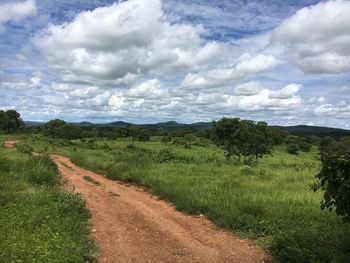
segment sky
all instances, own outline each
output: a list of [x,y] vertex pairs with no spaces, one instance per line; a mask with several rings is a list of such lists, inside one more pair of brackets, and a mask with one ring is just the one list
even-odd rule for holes
[[216,120],[225,116],[266,122],[272,125],[296,125],[301,124],[345,128],[350,130],[350,1],[343,0],[327,1],[305,0],[282,1],[276,0],[222,0],[218,1],[198,0],[133,0],[125,1],[89,0],[0,0],[0,110],[16,109],[25,120],[42,121],[58,118],[68,121],[87,121],[102,123],[121,120],[136,123],[152,123],[170,121],[185,123]]

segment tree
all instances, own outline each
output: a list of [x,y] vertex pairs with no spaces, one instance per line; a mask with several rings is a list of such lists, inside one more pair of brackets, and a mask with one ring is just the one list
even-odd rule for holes
[[225,154],[227,159],[234,157],[240,157],[240,152],[238,147],[240,143],[239,133],[240,131],[240,118],[223,118],[218,121],[213,123],[214,142],[219,146],[223,148],[226,152]]
[[44,129],[43,131],[46,136],[55,137],[60,137],[58,133],[58,129],[63,126],[67,125],[65,121],[58,119],[53,119],[55,120],[51,120],[44,125]]
[[0,112],[0,129],[3,130],[4,130],[9,133],[12,132],[16,132],[24,128],[26,126],[25,125],[19,114],[16,110],[7,110],[6,112],[2,110]]
[[130,124],[128,124],[126,128],[128,133],[128,137],[129,135],[132,139],[132,143],[134,144],[134,142],[137,138],[138,140],[138,132],[139,128],[137,126]]
[[150,135],[148,131],[149,130],[143,129],[139,130],[138,129],[138,133],[137,136],[139,141],[149,141],[150,139]]
[[267,124],[264,122],[257,122],[246,120],[224,118],[217,122],[214,122],[213,126],[214,134],[215,134],[214,141],[219,146],[225,149],[226,153],[226,158],[235,157],[239,159],[243,155],[246,162],[259,161],[257,160],[266,154],[270,153],[270,149],[272,141],[269,135]]
[[318,189],[324,190],[324,199],[321,205],[321,209],[331,209],[335,208],[337,214],[344,217],[344,219],[350,221],[350,143],[338,142],[333,142],[321,151],[321,156],[322,168],[320,172],[317,176],[319,183],[314,186],[314,192]]

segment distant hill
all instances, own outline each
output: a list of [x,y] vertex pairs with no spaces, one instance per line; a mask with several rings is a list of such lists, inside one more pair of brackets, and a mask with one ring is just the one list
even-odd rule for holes
[[322,127],[318,126],[296,125],[298,126],[270,126],[272,127],[287,131],[291,134],[299,136],[314,135],[321,137],[330,136],[336,138],[340,138],[344,136],[350,136],[350,130],[341,129],[337,128]]
[[[295,126],[271,126],[271,127],[286,131],[293,135],[302,136],[311,135],[315,135],[321,137],[330,136],[335,138],[339,138],[347,135],[350,136],[350,130],[335,128],[324,127],[316,126],[299,125]],[[157,130],[158,129],[163,129],[167,131],[174,130],[179,130],[191,128],[195,128],[201,130],[210,129],[212,126],[212,122],[200,122],[189,124],[185,124],[174,121],[170,121],[166,122],[162,122],[153,124],[137,124],[137,126],[141,128]],[[121,121],[117,121],[104,124],[97,124],[85,121],[81,122],[71,124],[83,127],[108,128],[115,127],[119,128],[124,127],[132,123]],[[45,122],[26,121],[26,126],[42,126]]]

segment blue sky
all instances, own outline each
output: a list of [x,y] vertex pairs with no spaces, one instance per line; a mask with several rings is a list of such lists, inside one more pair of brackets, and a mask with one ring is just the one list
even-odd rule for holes
[[257,1],[149,0],[109,1],[105,0],[75,1],[20,0],[12,1],[2,0],[0,4],[0,109],[17,109],[25,120],[45,121],[56,117],[71,121],[83,121],[106,122],[120,120],[143,123],[173,120],[183,122],[210,121],[224,116],[266,121],[270,124],[288,125],[303,124],[350,128],[350,15],[350,2],[344,0],[328,1],[279,1],[275,0]]

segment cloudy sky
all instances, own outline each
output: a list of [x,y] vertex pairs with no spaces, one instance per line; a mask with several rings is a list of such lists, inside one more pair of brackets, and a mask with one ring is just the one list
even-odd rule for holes
[[121,120],[137,123],[149,123],[173,120],[185,123],[217,119],[223,116],[266,121],[270,124],[288,125],[303,124],[350,128],[350,1],[341,0],[331,1],[301,0],[286,1],[272,0],[222,0],[218,1],[200,0],[138,0],[120,1],[95,0],[0,0],[0,109],[17,109],[24,119],[42,121],[60,117],[68,121],[91,121],[100,123]]

